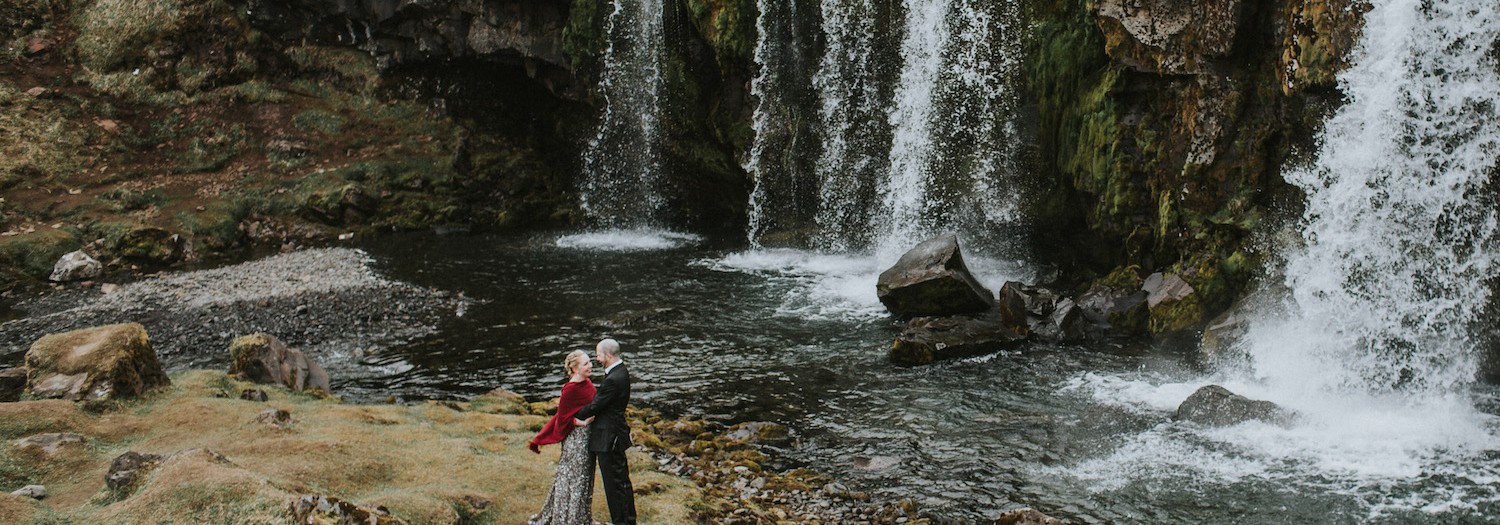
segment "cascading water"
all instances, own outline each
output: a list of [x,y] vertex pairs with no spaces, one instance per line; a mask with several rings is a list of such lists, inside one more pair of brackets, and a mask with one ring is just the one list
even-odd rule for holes
[[[810,162],[816,155],[808,114],[813,111],[808,107],[813,54],[805,51],[815,39],[804,33],[814,29],[807,26],[796,0],[760,0],[758,4],[756,62],[761,68],[751,84],[753,98],[758,101],[752,123],[756,138],[743,167],[757,179],[750,201],[749,240],[758,246],[763,232],[795,230],[814,212],[816,205]],[[774,187],[779,193],[776,199],[767,194]]]
[[617,228],[655,226],[665,203],[660,191],[659,124],[661,110],[662,64],[665,47],[662,0],[618,0],[607,22],[608,46],[603,58],[603,70],[598,89],[603,105],[596,135],[587,145],[583,163],[585,172],[581,189],[581,207],[590,218],[605,226]]
[[819,205],[815,219],[818,232],[813,240],[813,248],[839,252],[864,247],[870,243],[871,204],[877,194],[877,182],[887,171],[890,135],[888,123],[884,117],[886,98],[882,96],[880,57],[876,51],[877,33],[877,8],[873,0],[822,0],[822,23],[827,35],[826,47],[813,83],[821,98],[818,113],[822,128],[821,153],[816,163]]
[[[1008,113],[1013,101],[1009,87],[1019,51],[1013,47],[1019,40],[1008,25],[1017,18],[1016,5],[972,0],[909,0],[904,7],[905,23],[900,27],[881,27],[883,6],[870,0],[823,0],[821,5],[824,51],[811,84],[818,98],[815,110],[819,139],[812,168],[817,191],[812,192],[794,175],[779,174],[765,162],[769,155],[788,155],[785,129],[795,124],[776,116],[800,103],[780,83],[783,54],[771,52],[789,45],[786,35],[772,29],[790,22],[777,19],[780,2],[763,1],[757,57],[763,69],[758,81],[757,139],[749,166],[758,178],[752,201],[751,241],[758,244],[771,229],[798,227],[776,225],[771,210],[814,195],[816,210],[808,219],[816,232],[807,236],[809,247],[833,251],[872,250],[889,260],[927,236],[955,230],[972,240],[1014,222],[1018,193],[1003,180],[1010,172]],[[900,61],[899,73],[883,65]],[[900,40],[899,51],[884,45]]]
[[1489,280],[1497,276],[1497,215],[1491,180],[1500,158],[1500,78],[1490,51],[1500,34],[1500,8],[1489,0],[1391,0],[1375,2],[1366,17],[1365,37],[1352,66],[1340,79],[1349,103],[1326,123],[1315,166],[1291,171],[1287,178],[1308,195],[1303,230],[1306,245],[1286,256],[1285,283],[1292,293],[1287,316],[1271,316],[1255,325],[1249,347],[1256,375],[1269,381],[1318,390],[1399,391],[1414,394],[1460,390],[1474,381],[1479,348],[1469,330],[1490,300]]
[[963,0],[909,0],[902,53],[905,61],[888,119],[894,135],[889,155],[889,174],[881,188],[881,213],[878,219],[877,248],[886,254],[898,254],[926,237],[951,229],[974,234],[999,229],[1015,218],[1017,189],[1003,182],[1009,157],[1005,111],[1010,104],[1009,80],[1019,52],[1006,44],[1020,41],[1004,23],[1018,18],[1013,4]]
[[1440,514],[1439,523],[1489,522],[1500,503],[1500,426],[1493,389],[1474,382],[1482,347],[1477,325],[1483,322],[1500,259],[1500,227],[1493,184],[1500,155],[1500,79],[1493,48],[1500,37],[1500,7],[1491,0],[1376,0],[1366,15],[1362,39],[1340,81],[1346,104],[1326,122],[1315,160],[1306,168],[1290,169],[1286,178],[1306,192],[1301,245],[1284,247],[1284,298],[1274,285],[1249,312],[1252,322],[1238,346],[1249,362],[1208,378],[1165,384],[1152,377],[1107,377],[1086,373],[1063,389],[1092,389],[1095,401],[1147,411],[1169,411],[1198,386],[1214,381],[1248,397],[1271,400],[1299,415],[1287,426],[1251,423],[1220,429],[1165,424],[1136,436],[1110,454],[1063,469],[1103,490],[1123,490],[1133,483],[1215,482],[1240,487],[1267,483],[1282,492],[1335,501],[1359,522],[1425,523]]

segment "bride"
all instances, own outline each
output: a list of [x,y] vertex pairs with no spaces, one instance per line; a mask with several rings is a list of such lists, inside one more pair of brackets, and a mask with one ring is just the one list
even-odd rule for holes
[[[562,442],[562,450],[553,485],[540,512],[528,520],[528,525],[589,525],[593,524],[591,510],[594,477],[587,447],[589,427],[581,426],[575,429],[574,415],[594,399],[596,388],[588,379],[593,366],[587,354],[581,350],[575,350],[565,357],[565,368],[570,380],[563,385],[557,412],[528,444],[529,449],[540,454],[539,446]],[[584,424],[591,423],[594,418],[590,418]]]

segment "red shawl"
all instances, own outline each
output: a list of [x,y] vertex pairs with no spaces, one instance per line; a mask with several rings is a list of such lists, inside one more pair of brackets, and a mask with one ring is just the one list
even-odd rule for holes
[[535,438],[528,443],[528,447],[534,452],[539,453],[539,447],[543,445],[559,443],[566,439],[575,427],[573,420],[576,413],[593,401],[597,388],[588,380],[576,382],[568,382],[563,385],[558,410],[539,432]]

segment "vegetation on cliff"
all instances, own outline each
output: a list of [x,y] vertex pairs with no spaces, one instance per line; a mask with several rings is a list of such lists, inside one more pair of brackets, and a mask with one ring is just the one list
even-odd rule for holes
[[[1279,175],[1295,144],[1308,142],[1328,95],[1326,90],[1283,90],[1284,57],[1319,52],[1304,45],[1299,51],[1282,39],[1287,25],[1297,26],[1305,41],[1337,41],[1346,50],[1353,20],[1346,16],[1336,25],[1311,4],[1300,2],[1267,5],[1217,1],[1201,6],[1207,19],[1170,35],[1151,34],[1143,20],[1175,20],[1178,5],[1169,2],[1140,6],[1082,0],[1046,0],[1032,3],[1035,28],[1025,73],[1026,90],[1037,100],[1040,125],[1038,140],[1043,196],[1033,207],[1046,240],[1037,250],[1072,269],[1078,276],[1110,274],[1135,264],[1145,273],[1160,271],[1182,277],[1195,291],[1190,297],[1153,308],[1149,327],[1153,333],[1171,332],[1196,325],[1227,309],[1262,264],[1252,238],[1267,231],[1268,222],[1296,199]],[[1321,56],[1304,59],[1313,70],[1299,69],[1299,82],[1314,86],[1329,84],[1337,60]],[[1064,247],[1049,245],[1058,238],[1074,239]],[[1316,20],[1319,28],[1309,30],[1303,19]]]
[[567,163],[553,162],[542,144],[514,134],[484,133],[474,121],[453,118],[433,97],[413,97],[399,74],[379,71],[372,56],[355,49],[277,41],[251,26],[241,8],[223,0],[81,1],[8,4],[0,34],[0,143],[0,292],[44,278],[59,255],[84,246],[112,267],[157,267],[206,258],[233,256],[256,244],[278,246],[320,242],[346,232],[425,228],[434,225],[509,227],[574,221]]

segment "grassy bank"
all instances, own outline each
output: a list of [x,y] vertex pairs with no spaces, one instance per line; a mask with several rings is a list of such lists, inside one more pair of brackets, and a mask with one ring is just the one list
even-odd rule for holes
[[[40,501],[0,494],[0,523],[183,523],[261,523],[290,521],[289,506],[302,494],[332,496],[370,507],[385,506],[391,515],[414,524],[520,524],[541,505],[551,484],[558,448],[549,446],[538,456],[524,446],[547,417],[533,414],[523,399],[497,395],[482,396],[465,403],[438,402],[416,405],[355,405],[265,386],[268,402],[239,400],[241,389],[256,387],[213,371],[190,371],[173,376],[173,386],[141,401],[90,405],[59,401],[0,402],[0,487],[7,493],[28,484],[45,484],[49,496]],[[704,492],[688,480],[656,472],[651,456],[631,451],[632,476],[638,488],[637,504],[642,523],[692,523],[705,504]],[[166,454],[202,448],[218,453],[190,452],[171,457],[126,489],[110,489],[105,482],[112,460],[126,452]],[[63,445],[53,454],[10,446],[20,438],[53,431],[81,434],[84,442]],[[258,414],[275,409],[288,411],[292,422],[284,428],[257,421]],[[608,516],[601,490],[595,493],[595,517]]]

